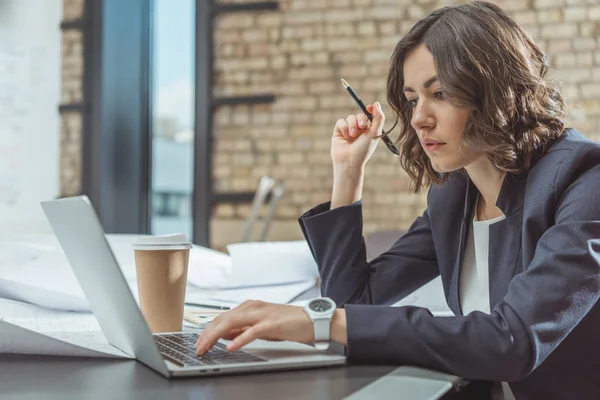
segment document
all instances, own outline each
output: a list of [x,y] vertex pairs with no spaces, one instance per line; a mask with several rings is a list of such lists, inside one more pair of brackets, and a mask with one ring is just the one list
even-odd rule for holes
[[123,358],[132,358],[109,344],[101,330],[96,319],[93,314],[62,312],[0,298],[0,353],[30,354],[72,356]]
[[231,257],[232,269],[228,280],[224,286],[228,288],[273,285],[313,280],[318,278],[318,268],[306,241],[301,239],[301,241],[260,242],[240,243],[228,245],[227,249]]
[[[242,243],[228,246],[231,256],[205,247],[194,245],[190,252],[188,275],[188,292],[194,302],[216,301],[234,306],[247,299],[254,299],[278,303],[287,303],[303,292],[315,282],[318,276],[317,267],[306,241]],[[30,255],[25,255],[11,266],[11,260],[4,260],[4,268],[0,270],[0,297],[33,304],[48,308],[67,311],[90,312],[90,307],[66,257],[54,237],[50,235],[21,236],[21,237],[0,242],[18,252],[25,246],[33,250]],[[132,246],[138,235],[107,235],[108,241],[135,298],[137,293],[134,253]]]
[[423,286],[396,303],[391,306],[413,306],[427,308],[435,316],[454,316],[453,311],[448,306],[444,294],[441,278],[439,276]]
[[190,254],[188,273],[188,283],[199,288],[218,288],[227,286],[227,282],[232,272],[232,263],[229,255],[209,248],[196,245],[193,245]]
[[189,287],[186,293],[186,304],[192,305],[197,304],[232,307],[247,300],[259,300],[267,302],[282,304],[286,304],[293,300],[300,295],[315,286],[315,280],[309,280],[296,283],[256,287],[232,289],[208,290],[195,290]]
[[64,255],[61,251],[55,250],[46,253],[32,262],[14,269],[0,278],[0,297],[35,304],[49,308],[72,311],[90,311],[89,305],[73,272]]
[[12,240],[0,240],[0,277],[2,276],[16,267],[26,264],[40,257],[45,251],[34,246]]

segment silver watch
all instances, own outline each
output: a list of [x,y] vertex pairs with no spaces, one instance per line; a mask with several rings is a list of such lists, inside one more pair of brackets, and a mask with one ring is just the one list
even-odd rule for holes
[[331,320],[336,309],[336,303],[329,298],[323,297],[312,299],[305,307],[304,310],[313,322],[314,330],[314,346],[319,350],[328,350],[330,343],[330,330]]

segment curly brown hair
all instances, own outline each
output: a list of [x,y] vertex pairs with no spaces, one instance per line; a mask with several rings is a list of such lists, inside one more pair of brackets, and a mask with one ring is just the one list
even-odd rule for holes
[[519,173],[529,169],[531,165],[565,129],[565,102],[556,84],[545,79],[549,68],[546,56],[526,32],[498,6],[483,1],[476,1],[468,4],[442,7],[417,22],[398,43],[393,53],[387,83],[387,99],[400,123],[400,135],[397,141],[401,153],[400,162],[411,178],[411,189],[416,192],[434,183],[443,183],[450,174],[440,174],[434,170],[411,124],[412,110],[402,92],[404,84],[403,69],[405,58],[417,45],[424,44],[433,55],[438,76],[445,98],[454,106],[471,110],[464,132],[463,140],[466,146],[485,152],[496,167],[506,172]]

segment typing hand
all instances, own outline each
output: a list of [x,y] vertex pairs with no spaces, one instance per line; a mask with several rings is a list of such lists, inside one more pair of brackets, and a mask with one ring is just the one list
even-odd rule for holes
[[204,355],[219,339],[232,340],[227,346],[227,350],[232,352],[257,339],[273,341],[294,341],[307,344],[312,343],[314,339],[313,323],[305,312],[302,307],[269,303],[252,300],[243,303],[237,307],[216,317],[206,329],[204,329],[195,345],[197,355]]

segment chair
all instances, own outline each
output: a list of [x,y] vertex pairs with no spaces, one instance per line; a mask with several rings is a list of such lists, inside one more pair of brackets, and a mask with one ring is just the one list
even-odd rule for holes
[[258,187],[253,199],[252,205],[241,235],[240,242],[246,242],[250,241],[254,225],[256,223],[262,207],[268,201],[267,211],[263,220],[263,226],[258,241],[265,241],[278,204],[285,192],[283,183],[268,176],[264,176],[260,179]]

